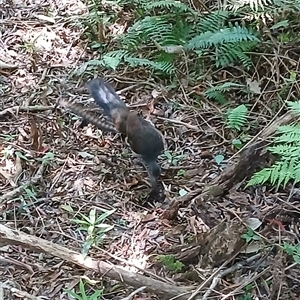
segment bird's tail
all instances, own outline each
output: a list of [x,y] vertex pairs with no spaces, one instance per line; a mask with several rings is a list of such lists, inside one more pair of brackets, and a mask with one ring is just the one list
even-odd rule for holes
[[98,128],[104,131],[114,132],[118,132],[114,126],[114,125],[109,122],[102,117],[96,116],[93,114],[85,110],[85,109],[81,104],[69,102],[65,100],[61,100],[60,99],[59,104],[71,110],[72,112],[81,117],[89,123],[94,125]]
[[87,87],[91,95],[95,101],[103,110],[105,114],[111,118],[113,117],[112,114],[114,110],[127,108],[125,104],[116,93],[112,86],[111,85],[100,78],[90,80],[87,84]]

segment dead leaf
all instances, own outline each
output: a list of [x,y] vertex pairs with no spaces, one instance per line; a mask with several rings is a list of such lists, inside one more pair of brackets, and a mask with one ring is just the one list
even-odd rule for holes
[[250,78],[247,78],[246,81],[248,85],[250,90],[254,93],[256,94],[260,94],[261,93],[261,89],[259,85],[260,85],[258,81],[255,80],[253,81],[252,82]]
[[84,185],[89,186],[87,187],[91,187],[95,186],[95,182],[90,178],[84,180]]
[[255,230],[260,227],[262,223],[259,219],[255,218],[250,218],[246,220],[245,223],[247,226],[253,230]]

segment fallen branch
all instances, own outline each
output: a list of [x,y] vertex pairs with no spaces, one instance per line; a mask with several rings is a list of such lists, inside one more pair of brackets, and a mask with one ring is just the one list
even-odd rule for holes
[[34,106],[14,106],[9,108],[3,109],[5,110],[0,111],[0,116],[3,116],[9,113],[13,114],[13,112],[20,112],[18,111],[25,112],[39,112],[49,110],[54,110],[54,107],[52,106],[45,106],[38,105]]
[[84,259],[83,255],[63,246],[55,244],[46,240],[30,235],[24,233],[20,231],[11,229],[5,226],[0,224],[0,245],[20,245],[25,248],[29,249],[33,251],[46,253],[60,258],[66,261],[77,265],[83,268],[91,270],[98,273],[100,276],[104,276],[127,284],[136,288],[146,286],[145,291],[153,293],[165,299],[187,300],[193,291],[190,289],[168,284],[142,275],[129,272],[121,268],[105,262],[96,260],[88,256]]

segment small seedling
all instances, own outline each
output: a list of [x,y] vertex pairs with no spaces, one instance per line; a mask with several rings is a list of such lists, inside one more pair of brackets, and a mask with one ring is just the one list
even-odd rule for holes
[[85,284],[83,283],[82,279],[80,279],[79,286],[79,293],[75,293],[75,292],[69,289],[64,289],[64,293],[65,291],[67,294],[75,299],[80,300],[97,300],[101,298],[99,297],[103,295],[103,289],[97,290],[91,295],[87,295],[85,288]]
[[180,189],[179,192],[179,196],[182,196],[180,197],[185,196],[188,192],[184,189]]
[[242,143],[240,139],[233,139],[232,141],[232,145],[237,149],[241,149],[242,147]]
[[115,212],[115,209],[108,211],[97,217],[96,209],[91,209],[91,210],[88,217],[80,213],[81,219],[73,219],[72,221],[82,226],[77,229],[79,230],[86,231],[87,233],[87,237],[85,242],[83,246],[83,250],[82,252],[84,256],[86,256],[89,250],[92,245],[97,245],[102,242],[103,239],[106,232],[110,231],[113,227],[112,225],[104,224],[103,221],[109,216]]
[[175,155],[173,156],[170,151],[165,151],[163,155],[167,158],[168,162],[170,165],[174,165],[174,166],[178,165],[178,162],[186,158],[186,155],[183,154],[179,155]]
[[224,156],[222,155],[216,155],[214,158],[217,164],[220,166],[224,159]]
[[161,262],[161,263],[165,265],[168,270],[177,272],[181,270],[184,266],[184,264],[179,261],[175,259],[173,255],[159,255],[158,257],[157,255],[157,260]]
[[184,177],[185,173],[185,170],[181,169],[177,171],[177,174],[173,177],[176,179],[180,179],[178,178]]
[[245,239],[248,244],[251,241],[255,241],[262,240],[260,239],[262,238],[255,234],[255,233],[251,228],[248,228],[248,231],[246,233],[241,235],[241,237]]
[[0,137],[3,137],[4,140],[9,142],[17,138],[17,136],[15,135],[10,135],[0,134]]
[[291,255],[296,263],[300,264],[300,243],[296,245],[292,245],[288,243],[284,242],[283,247],[283,249],[287,254]]
[[50,163],[54,158],[54,154],[51,152],[47,152],[42,158],[38,158],[38,160],[42,162],[44,164],[50,164]]

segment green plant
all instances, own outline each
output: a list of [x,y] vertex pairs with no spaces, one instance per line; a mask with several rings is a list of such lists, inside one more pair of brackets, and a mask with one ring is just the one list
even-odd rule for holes
[[[295,124],[291,125],[278,126],[277,133],[273,139],[273,145],[267,148],[270,152],[278,157],[278,159],[271,167],[265,168],[254,174],[249,181],[246,186],[247,187],[255,185],[263,184],[268,181],[273,185],[277,185],[278,188],[282,184],[284,188],[288,182],[292,180],[295,183],[300,182],[300,124]],[[300,101],[292,102],[286,101],[290,111],[294,112],[295,114],[300,115]]]
[[179,155],[174,155],[169,151],[165,151],[163,155],[164,156],[167,158],[169,164],[173,165],[175,166],[179,164],[177,163],[181,160],[186,158],[186,155],[183,154]]
[[91,49],[97,49],[101,51],[105,47],[104,34],[104,30],[105,26],[110,24],[111,20],[117,13],[113,11],[109,14],[107,14],[105,9],[103,9],[103,5],[101,0],[85,0],[88,7],[88,14],[81,17],[79,16],[73,17],[73,21],[80,29],[84,29],[84,33],[87,37],[90,42]]
[[248,109],[247,108],[244,104],[242,104],[233,109],[230,109],[227,114],[227,116],[226,123],[228,128],[233,129],[240,131],[241,129],[245,124],[247,120]]
[[54,158],[54,153],[50,152],[48,152],[41,158],[36,159],[42,162],[42,163],[47,165],[50,164],[51,160],[52,162]]
[[[128,1],[119,0],[118,5],[126,5],[132,8],[134,18],[133,23],[125,33],[112,38],[115,47],[105,52],[101,48],[101,58],[90,60],[78,69],[76,73],[81,74],[87,69],[100,66],[106,68],[115,70],[124,64],[133,67],[141,66],[159,74],[170,75],[176,74],[178,68],[182,67],[182,62],[188,64],[188,56],[192,56],[193,65],[197,65],[209,55],[216,65],[224,67],[234,63],[241,63],[247,68],[253,65],[246,52],[252,50],[259,42],[258,32],[250,25],[246,26],[229,21],[238,13],[234,11],[223,10],[211,11],[206,17],[200,14],[190,6],[180,1],[166,0],[149,2],[144,0]],[[96,31],[92,28],[99,23],[99,14],[92,14],[93,7],[100,7],[93,4],[90,8],[90,13],[85,22],[89,23],[87,31]],[[103,14],[101,15],[102,27],[105,26]]]
[[64,289],[64,293],[65,291],[67,294],[75,299],[80,300],[99,300],[101,295],[103,295],[103,290],[105,289],[96,290],[93,294],[89,295],[88,296],[85,289],[85,285],[82,280],[83,279],[80,279],[79,286],[79,292],[78,294],[73,291],[69,289]]
[[241,235],[241,237],[245,239],[248,244],[251,241],[256,241],[261,240],[261,236],[260,238],[257,234],[256,236],[255,232],[250,228],[249,227],[246,233]]
[[[250,28],[243,27],[238,24],[229,24],[228,26],[217,21],[213,18],[207,18],[208,20],[212,20],[212,23],[206,24],[205,30],[187,42],[185,46],[185,50],[193,50],[212,51],[212,57],[215,61],[217,67],[224,67],[229,65],[234,62],[242,62],[243,66],[248,69],[253,65],[250,59],[245,53],[256,47],[260,40],[259,39],[256,32]],[[218,17],[219,11],[211,13],[212,15]],[[199,26],[201,29],[201,22]],[[220,26],[215,26],[217,24]]]
[[89,250],[92,245],[96,245],[102,242],[103,239],[106,232],[110,231],[113,227],[112,225],[104,224],[103,221],[109,216],[115,212],[115,210],[111,210],[104,213],[97,217],[96,209],[91,209],[88,217],[80,213],[81,219],[78,219],[78,218],[71,220],[77,224],[81,225],[82,226],[78,228],[78,230],[82,230],[87,232],[87,237],[85,243],[84,242],[82,253],[86,256]]
[[8,147],[3,148],[0,153],[4,154],[3,155],[6,159],[13,156],[14,152],[15,152],[14,148],[10,145],[6,146]]
[[174,177],[176,179],[180,179],[178,178],[184,177],[185,173],[185,170],[181,169],[180,170],[179,169]]
[[251,300],[252,298],[252,297],[251,293],[250,293],[253,288],[253,285],[252,284],[248,284],[245,288],[245,292],[242,296],[238,297],[238,300]]
[[210,99],[215,100],[221,104],[224,104],[228,102],[226,97],[225,94],[227,92],[232,90],[233,89],[243,89],[246,87],[243,85],[232,82],[225,82],[225,83],[218,85],[212,87],[206,90],[205,95],[206,97]]
[[10,135],[0,134],[0,137],[4,139],[5,141],[9,141],[8,142],[13,140],[17,138],[17,135]]
[[214,156],[214,159],[216,163],[220,166],[221,166],[222,162],[223,162],[225,157],[221,154],[217,154],[219,155]]
[[168,270],[177,272],[181,270],[184,266],[184,264],[179,261],[175,259],[173,255],[159,255],[158,257],[157,255],[157,260],[161,262],[161,263],[165,265]]
[[283,249],[287,254],[291,255],[296,263],[300,264],[300,243],[299,243],[296,245],[292,245],[285,242],[283,244]]

